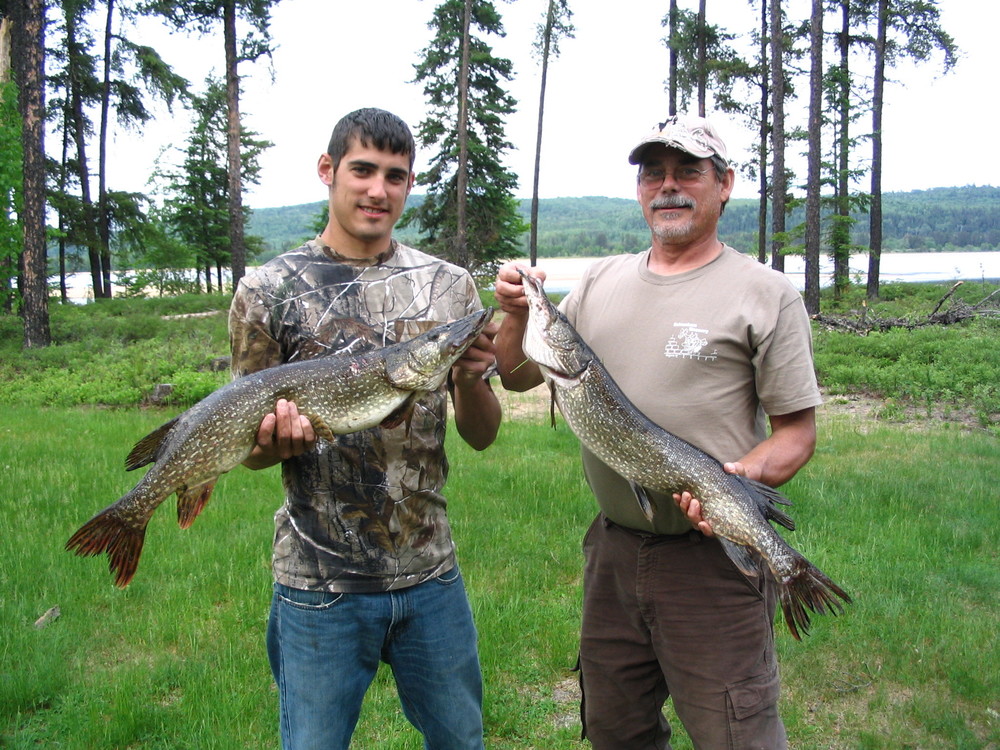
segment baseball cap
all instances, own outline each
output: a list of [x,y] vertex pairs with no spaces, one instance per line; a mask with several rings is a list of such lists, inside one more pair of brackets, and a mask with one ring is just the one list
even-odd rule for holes
[[629,164],[640,164],[642,151],[648,146],[657,143],[681,150],[699,158],[706,158],[716,155],[728,164],[726,148],[718,133],[708,120],[701,117],[686,115],[675,115],[660,123],[629,153]]

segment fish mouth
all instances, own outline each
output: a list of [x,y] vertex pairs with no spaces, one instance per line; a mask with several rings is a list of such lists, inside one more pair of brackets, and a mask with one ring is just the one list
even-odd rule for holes
[[463,352],[477,339],[493,316],[494,307],[487,307],[482,310],[455,321],[449,325],[444,345],[448,352],[454,355]]

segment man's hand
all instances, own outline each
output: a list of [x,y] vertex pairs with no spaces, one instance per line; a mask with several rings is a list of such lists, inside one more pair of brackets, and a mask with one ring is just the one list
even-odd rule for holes
[[279,399],[273,412],[263,418],[257,432],[256,443],[250,455],[243,464],[252,469],[263,469],[311,450],[315,445],[317,439],[311,423],[308,418],[300,414],[295,403],[284,399]]
[[[682,493],[674,493],[673,498],[678,506],[691,522],[692,526],[706,536],[711,537],[715,536],[710,523],[703,518],[700,501],[686,491]],[[728,473],[747,477],[747,470],[743,463],[739,462],[724,463],[724,470]]]
[[494,340],[499,328],[499,324],[491,321],[477,338],[456,362],[452,369],[452,381],[457,389],[470,388],[476,386],[488,370],[493,367],[496,362]]
[[501,310],[509,314],[526,316],[528,303],[524,293],[521,276],[516,269],[520,268],[534,277],[544,281],[546,277],[545,271],[535,268],[530,268],[519,262],[513,261],[505,264],[499,269],[495,283],[494,296]]

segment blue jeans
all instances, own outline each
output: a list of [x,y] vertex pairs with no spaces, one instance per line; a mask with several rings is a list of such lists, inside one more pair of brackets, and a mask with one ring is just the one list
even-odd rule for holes
[[267,637],[268,655],[279,693],[280,727],[283,750],[347,750],[358,718],[363,698],[382,660],[391,667],[406,718],[423,734],[425,750],[483,750],[481,674],[477,651],[477,635],[458,566],[440,577],[406,589],[375,593],[331,593],[303,591],[275,583]]

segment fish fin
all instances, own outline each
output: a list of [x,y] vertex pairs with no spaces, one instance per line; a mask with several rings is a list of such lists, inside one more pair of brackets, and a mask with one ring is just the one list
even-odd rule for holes
[[218,478],[217,476],[198,485],[177,489],[177,506],[179,526],[183,529],[189,528],[207,504]]
[[407,425],[407,434],[409,431],[409,426],[412,420],[413,410],[416,399],[416,393],[411,393],[404,402],[383,419],[379,426],[390,429],[399,426],[405,422]]
[[646,489],[634,481],[629,481],[630,486],[635,495],[641,510],[648,521],[652,522],[655,514],[654,508],[650,500]]
[[169,432],[177,422],[180,417],[175,417],[148,434],[136,443],[126,458],[125,467],[127,471],[132,471],[155,461],[160,447]]
[[318,415],[314,413],[306,411],[300,411],[300,414],[308,418],[316,435],[328,442],[333,442],[335,438],[334,433],[324,420]]
[[752,497],[760,513],[767,519],[775,522],[789,530],[795,530],[795,522],[791,517],[777,506],[782,505],[789,506],[793,503],[777,490],[764,483],[741,476],[734,475],[746,488]]
[[556,409],[556,393],[555,382],[550,380],[548,384],[550,393],[550,423],[552,428],[555,429],[556,425],[556,419],[555,415]]
[[112,506],[99,513],[75,532],[64,547],[79,556],[94,556],[106,551],[109,558],[109,570],[115,577],[115,585],[120,588],[126,587],[135,574],[144,541],[147,519],[138,526],[129,523],[117,515]]
[[808,635],[810,623],[809,611],[819,614],[830,614],[835,616],[844,612],[844,606],[835,596],[848,603],[853,602],[852,598],[822,572],[799,554],[792,573],[788,576],[778,581],[779,599],[786,623],[793,637],[797,640],[801,640],[801,635]]
[[744,575],[753,576],[759,575],[760,571],[759,565],[754,559],[747,548],[724,537],[718,536],[724,550],[729,558]]

